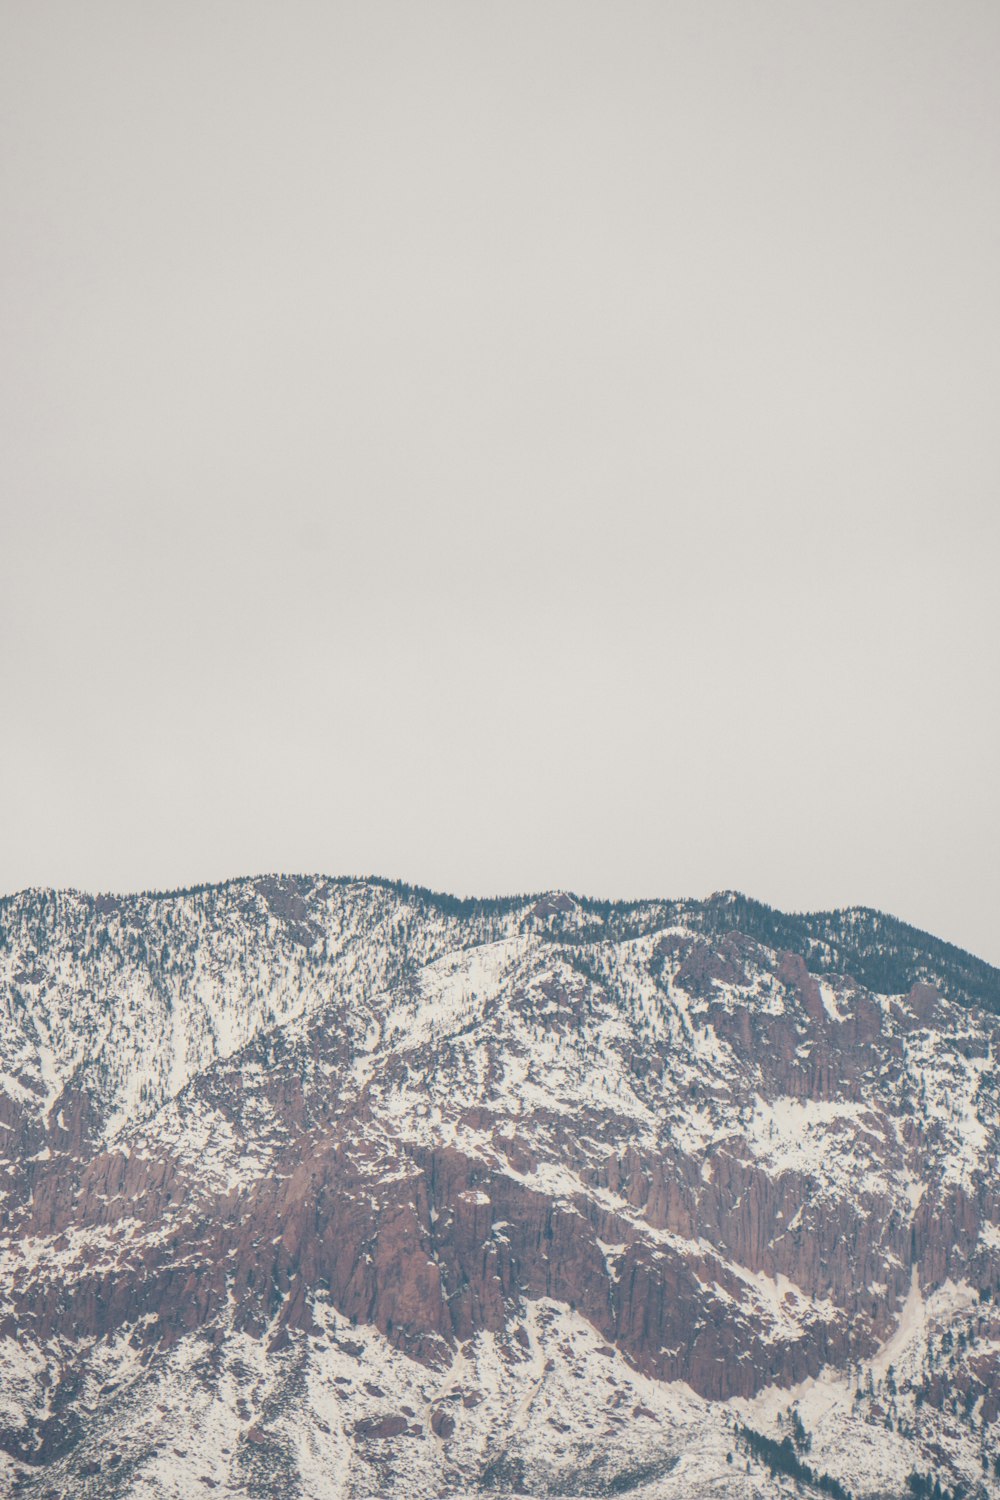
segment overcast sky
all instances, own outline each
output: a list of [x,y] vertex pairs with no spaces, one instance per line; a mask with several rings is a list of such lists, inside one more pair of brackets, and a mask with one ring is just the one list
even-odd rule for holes
[[267,870],[384,873],[463,893],[565,887],[597,895],[701,895],[733,886],[790,909],[873,903],[1000,962],[1000,427],[1000,8],[994,0],[657,3],[232,0],[3,0],[1,9],[0,456],[0,891],[45,883],[94,889],[162,887]]

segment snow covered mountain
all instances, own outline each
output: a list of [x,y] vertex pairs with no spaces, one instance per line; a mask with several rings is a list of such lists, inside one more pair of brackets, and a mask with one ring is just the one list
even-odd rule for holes
[[281,1497],[634,1494],[642,1500],[791,1494],[1000,1496],[1000,973],[956,949],[869,910],[792,918],[727,892],[706,902],[600,903],[564,895],[465,902],[379,881],[267,878],[177,894],[113,897],[30,891],[0,903],[0,1487],[10,1497]]

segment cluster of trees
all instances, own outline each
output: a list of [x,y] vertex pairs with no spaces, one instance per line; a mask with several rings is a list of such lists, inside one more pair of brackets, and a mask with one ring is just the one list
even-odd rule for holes
[[874,991],[905,994],[916,981],[936,984],[951,1000],[1000,1013],[1000,970],[954,946],[884,913],[860,908],[832,912],[786,914],[736,893],[727,893],[685,907],[683,920],[703,931],[714,933],[738,930],[770,946],[801,953],[812,972],[846,972]]
[[[772,1474],[788,1476],[838,1500],[853,1500],[852,1494],[835,1478],[826,1473],[819,1474],[799,1457],[793,1437],[785,1436],[780,1442],[742,1424],[736,1428],[738,1438],[745,1449],[768,1467]],[[795,1436],[801,1431],[803,1445],[808,1445],[808,1437],[799,1421]]]
[[[736,1425],[736,1437],[742,1449],[765,1464],[772,1474],[787,1476],[837,1500],[853,1500],[853,1496],[840,1481],[826,1473],[817,1473],[801,1456],[811,1449],[811,1439],[795,1407],[789,1410],[790,1433],[779,1441],[742,1424]],[[984,1488],[978,1484],[971,1488],[961,1480],[956,1480],[951,1488],[943,1484],[939,1476],[914,1470],[907,1479],[907,1500],[973,1500],[986,1494]],[[1000,1454],[991,1461],[984,1451],[982,1458],[984,1474],[992,1468],[996,1477],[1000,1479]]]
[[357,877],[332,877],[329,883],[333,885],[348,885],[358,883],[378,887],[420,908],[459,918],[502,915],[532,898],[528,895],[517,895],[486,897],[458,897],[445,893],[439,893],[425,887],[383,877],[371,876]]
[[953,1489],[942,1486],[938,1477],[913,1471],[907,1481],[909,1494],[915,1500],[961,1500],[969,1491],[959,1480]]

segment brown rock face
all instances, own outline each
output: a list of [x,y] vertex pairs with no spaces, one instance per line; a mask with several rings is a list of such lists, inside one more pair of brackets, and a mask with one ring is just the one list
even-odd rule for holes
[[391,1438],[409,1433],[410,1427],[406,1416],[399,1414],[389,1414],[383,1417],[362,1419],[355,1428],[356,1435],[362,1438]]

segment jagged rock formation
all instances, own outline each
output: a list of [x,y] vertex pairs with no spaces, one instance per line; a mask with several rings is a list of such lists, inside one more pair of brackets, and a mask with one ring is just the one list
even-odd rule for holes
[[702,903],[597,903],[565,896],[466,903],[382,882],[264,879],[173,895],[109,898],[30,892],[0,904],[0,1489],[15,1496],[307,1496],[471,1493],[700,1495],[781,1494],[780,1454],[853,1495],[906,1495],[923,1483],[1000,1496],[1000,1080],[997,970],[875,912],[791,918],[730,894]]

